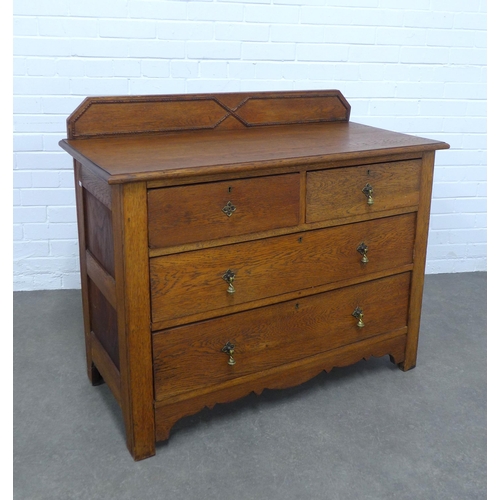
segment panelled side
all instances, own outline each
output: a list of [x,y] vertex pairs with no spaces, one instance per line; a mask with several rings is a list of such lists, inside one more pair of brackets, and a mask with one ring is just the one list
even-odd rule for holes
[[75,189],[77,213],[80,269],[83,313],[87,369],[87,374],[92,384],[96,385],[102,381],[102,377],[92,361],[92,353],[90,317],[90,313],[89,296],[87,275],[86,254],[85,220],[84,191],[81,179],[82,175],[82,166],[78,161],[74,160]]
[[111,200],[111,189],[106,182],[80,163],[75,161],[75,181],[79,235],[81,278],[88,375],[93,385],[98,383],[103,379],[107,382],[116,398],[120,402],[118,331],[116,304],[115,264]]
[[144,183],[134,183],[112,187],[89,167],[76,162],[75,169],[83,302],[88,373],[92,383],[96,384],[104,380],[121,406],[124,419],[128,447],[134,459],[138,460],[155,454],[155,434],[153,409],[150,325],[149,262],[147,239],[147,216],[146,189]]

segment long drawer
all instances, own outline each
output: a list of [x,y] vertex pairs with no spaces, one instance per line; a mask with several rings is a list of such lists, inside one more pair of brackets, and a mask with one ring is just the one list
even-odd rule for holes
[[[286,302],[158,332],[153,335],[153,351],[155,399],[159,401],[199,387],[206,387],[255,373],[382,334],[404,328],[407,323],[410,272],[397,275],[296,300]],[[228,341],[234,346],[231,353],[222,351]],[[359,326],[359,317],[352,315],[356,310],[362,313],[363,326]],[[235,364],[229,365],[230,355]]]
[[[152,314],[153,323],[191,315],[197,313],[222,309],[226,307],[352,278],[360,277],[411,263],[413,258],[413,245],[415,233],[415,213],[336,227],[316,230],[237,244],[159,257],[150,259]],[[235,276],[232,283],[225,281],[231,275]]]

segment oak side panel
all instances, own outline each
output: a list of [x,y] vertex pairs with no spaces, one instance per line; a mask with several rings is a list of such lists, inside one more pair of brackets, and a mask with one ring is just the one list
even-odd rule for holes
[[93,332],[91,333],[92,347],[92,357],[95,364],[99,370],[118,403],[121,405],[120,373],[114,362],[110,357],[107,351]]
[[78,229],[79,255],[83,317],[86,353],[87,375],[92,385],[96,385],[102,382],[102,377],[93,363],[92,358],[91,323],[90,316],[89,293],[87,275],[86,257],[87,245],[85,231],[85,222],[86,216],[85,212],[84,191],[83,185],[81,181],[82,175],[82,166],[78,161],[74,160],[74,166],[75,188]]
[[81,182],[84,188],[88,191],[107,208],[111,211],[111,188],[107,181],[97,175],[94,171],[87,167],[83,167],[81,170]]
[[411,296],[409,307],[408,337],[404,362],[400,364],[400,368],[406,371],[416,366],[419,333],[422,303],[428,236],[434,165],[435,152],[427,152],[423,154],[422,163],[422,169],[421,186],[419,204],[419,210],[417,216],[417,222],[414,255],[414,267],[412,275]]
[[95,283],[106,299],[116,311],[116,284],[114,278],[113,279],[87,249],[86,256],[86,265],[89,278]]
[[95,283],[89,277],[88,282],[88,286],[90,313],[90,323],[91,331],[98,339],[118,370],[120,369],[118,330],[116,311]]
[[85,233],[86,247],[97,261],[105,270],[110,276],[114,278],[115,269],[114,256],[114,246],[111,209],[109,209],[87,190],[83,188],[83,194],[85,206]]
[[121,381],[121,399],[128,449],[135,460],[140,460],[155,454],[155,427],[153,405],[153,383],[151,345],[149,277],[147,222],[147,195],[145,183],[140,182],[118,186],[113,186],[112,197],[116,271],[119,350]]

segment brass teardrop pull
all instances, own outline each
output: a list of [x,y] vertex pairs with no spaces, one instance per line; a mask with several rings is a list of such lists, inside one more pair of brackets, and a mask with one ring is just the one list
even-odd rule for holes
[[228,290],[227,288],[227,293],[233,294],[236,291],[233,285],[233,283],[236,277],[236,274],[230,269],[228,269],[224,274],[222,277],[229,285]]
[[364,317],[363,311],[360,307],[356,307],[352,314],[352,316],[356,318],[358,320],[357,325],[360,328],[364,327],[365,325],[363,321],[363,315]]
[[369,261],[368,256],[367,258],[368,247],[363,241],[357,248],[357,252],[358,252],[362,255],[361,262],[364,263],[368,263]]
[[233,366],[237,363],[236,362],[233,357],[234,353],[235,345],[228,341],[221,350],[221,351],[229,355],[228,364],[232,366]]
[[373,197],[373,188],[368,182],[362,190],[363,194],[367,197],[367,204],[369,205],[373,205],[374,202]]

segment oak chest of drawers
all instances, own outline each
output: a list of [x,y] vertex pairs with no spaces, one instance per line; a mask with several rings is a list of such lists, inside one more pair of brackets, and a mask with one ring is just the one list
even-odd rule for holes
[[405,371],[415,366],[416,360],[435,150],[448,148],[447,144],[349,122],[350,106],[339,91],[314,91],[87,98],[68,119],[68,138],[59,144],[74,157],[88,377],[94,385],[105,380],[122,408],[129,450],[136,461],[155,454],[155,442],[168,438],[172,425],[183,416],[269,388],[285,388],[305,381],[323,371],[371,357],[387,355]]

